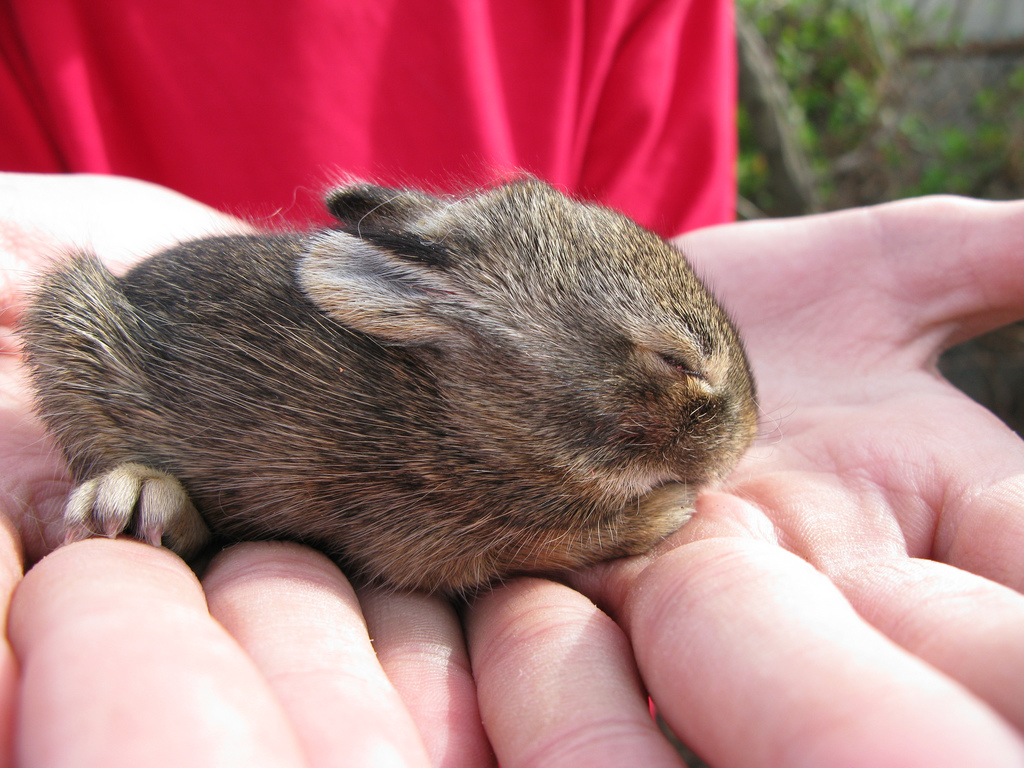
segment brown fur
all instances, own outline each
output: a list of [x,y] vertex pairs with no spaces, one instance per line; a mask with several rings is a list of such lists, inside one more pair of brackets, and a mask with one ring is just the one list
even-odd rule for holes
[[364,185],[338,188],[327,201],[340,226],[308,234],[221,237],[182,243],[138,265],[122,279],[112,276],[92,255],[78,255],[43,279],[21,328],[40,413],[64,450],[79,486],[67,508],[70,534],[132,532],[191,556],[207,537],[202,520],[223,540],[284,537],[318,545],[359,577],[406,588],[461,592],[515,572],[555,570],[644,550],[686,521],[697,489],[718,479],[734,465],[755,432],[754,387],[736,330],[677,250],[616,212],[573,201],[530,179],[452,200]]

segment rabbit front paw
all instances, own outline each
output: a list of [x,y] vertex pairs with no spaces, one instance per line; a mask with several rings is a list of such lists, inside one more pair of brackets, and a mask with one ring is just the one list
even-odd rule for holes
[[69,543],[97,534],[111,537],[126,533],[156,546],[163,544],[187,561],[196,555],[210,539],[209,529],[191,502],[185,489],[173,476],[138,463],[126,462],[78,486],[69,497],[64,514],[65,542]]
[[668,483],[654,489],[641,498],[639,507],[640,517],[668,532],[676,530],[688,521],[693,514],[696,495],[694,488],[682,483]]

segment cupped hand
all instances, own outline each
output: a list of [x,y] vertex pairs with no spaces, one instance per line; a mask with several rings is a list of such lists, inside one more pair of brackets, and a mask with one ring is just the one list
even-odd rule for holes
[[[8,644],[0,645],[0,764],[124,766],[362,766],[490,765],[494,759],[482,729],[459,620],[451,606],[437,598],[362,592],[358,597],[336,566],[314,551],[293,544],[243,544],[217,556],[199,581],[180,559],[166,551],[127,540],[94,539],[59,548],[44,558],[61,540],[60,515],[69,485],[63,461],[33,414],[14,330],[29,287],[47,264],[73,249],[92,249],[115,270],[182,238],[249,231],[249,225],[163,188],[128,179],[93,176],[0,175],[0,291],[3,330],[0,369],[0,615],[6,615]],[[19,583],[23,559],[34,566]]]
[[[1022,765],[1020,688],[1024,675],[1020,487],[1024,456],[1019,440],[933,373],[934,357],[943,346],[1024,314],[1018,263],[1024,215],[1021,205],[932,199],[821,217],[715,228],[688,237],[687,250],[727,304],[744,332],[761,389],[764,438],[721,493],[704,495],[695,520],[650,555],[595,567],[576,577],[573,588],[540,579],[519,579],[478,599],[463,612],[468,654],[458,616],[432,597],[353,593],[337,569],[318,554],[294,545],[243,545],[221,555],[200,583],[170,554],[127,541],[90,541],[63,548],[36,565],[18,589],[7,627],[21,670],[17,679],[12,654],[0,655],[0,739],[27,764],[75,757],[78,764],[330,764],[489,765],[493,760],[479,717],[502,764],[679,765],[647,714],[647,691],[672,728],[715,765]],[[62,247],[89,247],[116,262],[142,255],[175,238],[243,229],[242,223],[148,184],[91,177],[0,177],[0,243],[5,262],[0,497],[8,525],[0,552],[0,594],[10,595],[20,571],[19,539],[32,562],[52,546],[67,482],[60,462],[30,412],[11,329],[33,274]]]
[[[721,492],[704,494],[692,522],[646,556],[603,564],[577,575],[571,582],[616,619],[624,634],[602,622],[596,608],[570,588],[539,581],[524,582],[482,598],[468,615],[468,636],[484,719],[503,767],[535,763],[550,755],[587,755],[587,765],[625,765],[640,744],[656,743],[636,717],[647,691],[671,728],[716,768],[767,766],[1024,766],[1024,443],[987,411],[964,397],[937,374],[934,363],[944,347],[1024,316],[1024,204],[928,198],[816,217],[730,225],[693,233],[680,243],[734,315],[746,342],[761,394],[762,438]],[[510,712],[538,701],[558,715],[538,737],[501,727]],[[538,690],[537,679],[555,669],[562,686]],[[615,675],[633,679],[628,691],[612,682]],[[644,764],[671,765],[675,758],[663,755]]]

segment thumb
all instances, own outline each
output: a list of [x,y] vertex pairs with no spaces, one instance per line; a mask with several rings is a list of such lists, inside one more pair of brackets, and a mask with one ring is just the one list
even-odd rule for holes
[[806,327],[808,311],[820,318],[855,310],[872,329],[876,341],[882,335],[903,345],[930,335],[933,348],[944,348],[1024,317],[1024,201],[994,202],[949,196],[933,196],[812,216],[724,225],[691,233],[677,240],[699,272],[704,274],[756,346],[757,337],[777,334],[782,326]]

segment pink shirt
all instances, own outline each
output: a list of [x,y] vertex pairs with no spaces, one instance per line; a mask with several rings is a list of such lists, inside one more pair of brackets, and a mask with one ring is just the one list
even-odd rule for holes
[[320,192],[346,174],[383,183],[455,191],[524,169],[577,195],[616,207],[665,235],[731,219],[734,204],[735,74],[730,0],[226,0],[8,0],[0,5],[0,170],[115,173],[151,180],[227,211],[256,219],[278,215],[299,224],[321,219]]

